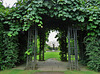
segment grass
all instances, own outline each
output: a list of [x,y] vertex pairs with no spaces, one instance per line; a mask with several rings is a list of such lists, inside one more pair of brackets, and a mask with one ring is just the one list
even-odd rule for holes
[[[36,72],[41,72],[38,70],[26,70],[14,69],[10,69],[8,70],[0,71],[0,74],[34,74]],[[100,73],[92,71],[72,71],[68,70],[63,72],[65,73],[63,74],[100,74]],[[60,60],[59,52],[46,52],[45,55],[45,60],[49,59],[50,58],[57,58],[55,59]],[[39,56],[37,56],[38,58],[39,60]]]
[[64,74],[100,74],[99,72],[89,71],[73,71],[67,70],[69,71],[65,71]]
[[41,72],[37,70],[24,70],[14,69],[10,69],[8,70],[0,71],[0,74],[34,74],[36,72]]
[[[59,52],[48,52],[44,53],[45,57],[44,55],[44,60],[46,60],[52,58],[56,58],[56,60],[61,61],[60,57]],[[75,60],[75,57],[74,59],[75,55],[71,55],[71,60]],[[39,60],[39,55],[37,55],[37,60]],[[68,59],[68,54],[67,57]],[[78,57],[79,59],[79,56]],[[34,57],[33,58],[34,60]],[[73,57],[73,58],[72,59],[72,57]]]
[[[57,58],[55,59],[60,61],[60,57],[59,52],[47,52],[43,54],[46,56],[44,56],[44,60],[45,60],[52,58]],[[37,55],[37,60],[39,60],[39,55]],[[34,57],[33,58],[34,60]]]
[[45,55],[44,59],[46,60],[52,58],[57,58],[55,59],[60,61],[60,57],[59,52],[46,52]]
[[[35,72],[42,72],[38,70],[19,70],[19,69],[9,69],[9,70],[5,70],[0,72],[0,74],[35,74]],[[100,74],[100,73],[97,72],[94,72],[94,71],[70,71],[70,70],[64,71],[64,74]],[[62,72],[63,72],[63,71]]]

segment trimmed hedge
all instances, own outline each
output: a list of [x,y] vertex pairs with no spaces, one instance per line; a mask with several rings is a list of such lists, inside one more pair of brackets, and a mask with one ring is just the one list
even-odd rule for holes
[[96,37],[90,37],[86,39],[86,55],[88,55],[89,56],[87,65],[91,70],[100,71],[100,39]]

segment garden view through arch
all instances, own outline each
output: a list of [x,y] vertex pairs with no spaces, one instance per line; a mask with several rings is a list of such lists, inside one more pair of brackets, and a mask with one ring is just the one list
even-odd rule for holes
[[[90,32],[89,33],[90,37],[92,34],[92,36],[96,34],[96,35],[98,34],[99,36],[99,32],[95,30],[95,34],[91,32],[90,30],[92,30],[98,29],[97,24],[100,22],[95,20],[99,18],[99,16],[98,18],[99,13],[95,13],[95,11],[93,12],[97,15],[91,15],[91,9],[88,9],[89,6],[87,2],[87,7],[85,3],[77,0],[67,0],[69,1],[63,0],[26,0],[24,3],[20,2],[20,0],[18,4],[16,4],[16,9],[12,9],[11,14],[8,15],[7,18],[4,23],[9,26],[9,32],[7,32],[8,36],[15,36],[19,34],[19,31],[24,31],[28,32],[28,36],[27,49],[26,53],[27,55],[26,68],[27,70],[30,66],[32,68],[30,69],[35,69],[37,65],[37,39],[39,38],[40,43],[39,54],[39,60],[42,61],[44,60],[44,47],[46,39],[47,39],[48,31],[53,30],[58,30],[59,32],[58,39],[59,37],[60,48],[62,56],[62,60],[64,58],[65,61],[66,55],[68,52],[68,56],[69,68],[70,70],[74,68],[74,65],[76,70],[78,70],[79,69],[78,64],[78,52],[80,57],[79,58],[80,60],[84,60],[84,58],[86,55],[84,54],[85,52],[84,44],[82,43],[85,36],[87,36],[87,32],[88,33],[86,30],[89,30]],[[70,56],[75,55],[75,60],[72,60]],[[77,43],[79,43],[79,46],[81,50],[77,50]],[[34,57],[34,62],[32,59],[33,55]],[[99,9],[94,6],[94,9]],[[91,28],[91,24],[92,26],[93,24],[92,29]],[[68,43],[67,41],[66,39],[68,39]],[[98,12],[100,11],[95,10]],[[86,56],[85,60],[87,58]],[[67,46],[68,44],[68,48]],[[93,18],[94,17],[96,18]],[[9,21],[10,20],[12,21]]]
[[[46,38],[45,40],[46,36],[45,33],[49,30],[53,29],[61,31],[63,35],[62,37],[66,38],[67,36],[68,38],[68,50],[66,47],[66,43],[62,44],[63,45],[65,44],[64,48],[65,50],[62,49],[62,51],[65,53],[61,53],[67,55],[68,52],[69,70],[70,68],[70,70],[75,68],[77,70],[79,69],[78,64],[78,57],[77,42],[77,32],[78,26],[76,26],[77,22],[77,20],[75,23],[75,20],[71,19],[72,17],[71,15],[73,14],[69,14],[70,12],[66,14],[68,15],[65,15],[67,16],[63,15],[62,14],[55,11],[55,10],[59,11],[59,6],[60,7],[64,7],[60,4],[55,4],[55,3],[51,1],[47,1],[40,0],[39,2],[33,1],[33,5],[34,3],[33,8],[34,6],[35,5],[40,2],[40,7],[37,7],[36,5],[36,9],[39,10],[41,10],[37,12],[38,14],[38,16],[36,16],[38,18],[35,20],[36,24],[35,22],[32,26],[31,24],[29,31],[28,29],[28,40],[27,49],[31,49],[30,48],[32,49],[32,53],[31,55],[27,55],[27,57],[26,70],[29,66],[30,61],[32,64],[31,63],[31,68],[35,69],[37,64],[37,37],[39,34],[40,42],[39,58],[39,60],[44,60],[44,47],[45,42]],[[32,15],[36,14],[34,13],[34,9],[32,8],[31,8],[27,10],[30,12],[31,10],[32,12],[31,11]],[[72,59],[71,61],[71,53],[72,55],[75,54],[75,63]],[[49,2],[51,3],[49,4],[51,4],[49,9],[45,7],[47,6]],[[34,64],[32,61],[32,57],[34,54]],[[41,4],[42,4],[45,6],[42,8]],[[73,42],[72,44],[70,40],[71,40],[72,38]],[[43,4],[47,3],[47,5],[46,6]],[[43,9],[42,14],[40,13],[41,11]],[[40,24],[37,27],[37,25],[39,22]],[[62,16],[64,16],[65,16],[65,17],[62,18]],[[54,9],[52,9],[53,7],[54,5]],[[31,20],[33,19],[35,18],[31,18]],[[74,12],[72,12],[73,13],[74,16]],[[40,21],[38,20],[39,18],[40,20]],[[40,56],[43,55],[43,57]],[[34,17],[34,16],[30,16],[33,17]],[[34,40],[34,45],[33,43]],[[58,10],[57,8],[58,6]],[[74,18],[76,18],[75,16]],[[42,17],[42,21],[41,19]],[[41,53],[42,51],[43,53]],[[43,2],[45,3],[42,3]],[[60,8],[61,9],[63,8]]]
[[[62,21],[61,19],[56,19],[49,17],[47,17],[45,21],[42,22],[44,22],[43,27],[44,28],[40,28],[36,25],[31,27],[30,28],[28,31],[28,48],[26,49],[30,49],[30,48],[32,49],[32,53],[31,55],[27,55],[27,58],[26,69],[30,67],[34,69],[36,68],[37,64],[37,37],[39,34],[40,38],[41,38],[40,40],[44,40],[43,43],[42,45],[42,42],[43,41],[40,41],[39,57],[40,62],[42,60],[43,62],[44,58],[44,45],[45,40],[43,36],[42,38],[41,36],[45,35],[45,32],[51,30],[50,27],[52,27],[52,29],[58,30],[63,32],[66,34],[61,37],[65,38],[63,37],[68,38],[68,49],[66,48],[66,44],[65,46],[65,50],[67,50],[67,52],[63,51],[66,52],[62,54],[65,54],[66,55],[66,57],[68,52],[69,69],[72,70],[70,69],[74,69],[78,70],[79,69],[78,64],[78,57],[77,42],[77,29],[78,31],[77,27],[74,27],[74,25],[66,25],[67,23]],[[75,55],[75,60],[71,60],[71,55],[75,54],[73,55]],[[33,60],[32,61],[32,56],[34,56],[34,62],[32,62]],[[51,24],[57,25],[55,26],[51,26]],[[61,27],[57,26],[59,25],[63,25]],[[71,40],[73,40],[72,44],[71,41]],[[43,44],[43,48],[42,48],[41,44],[42,46]],[[42,52],[43,50],[43,53],[40,52]],[[28,65],[31,64],[30,66]],[[34,40],[34,44],[33,42]],[[62,45],[64,45],[63,43]],[[43,56],[41,56],[42,54]]]

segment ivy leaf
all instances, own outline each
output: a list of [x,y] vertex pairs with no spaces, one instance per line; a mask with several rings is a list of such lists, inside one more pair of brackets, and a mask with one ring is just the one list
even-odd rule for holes
[[18,15],[17,18],[20,18]]
[[97,20],[93,23],[98,24],[100,23],[100,20]]
[[38,24],[38,26],[43,26],[40,24]]
[[53,8],[56,9],[56,7]]
[[88,25],[87,26],[87,30],[90,30],[91,27]]
[[86,35],[90,36],[90,33],[89,33]]
[[73,9],[74,13],[77,9],[75,8]]
[[96,34],[93,32],[89,34],[93,35],[91,36],[94,36]]
[[37,23],[39,23],[39,20],[37,19],[34,21]]
[[80,10],[81,11],[85,8],[81,7]]
[[14,31],[16,29],[14,28],[10,28],[10,30]]
[[56,8],[59,10],[61,10],[61,7],[59,6]]
[[28,8],[28,11],[31,11],[32,9],[33,8]]
[[47,1],[43,4],[46,6],[48,6],[48,2]]
[[97,16],[97,14],[93,14],[93,16]]
[[89,21],[93,21],[93,16],[90,16],[89,19]]
[[33,20],[33,18],[30,18],[30,20]]
[[93,28],[97,28],[97,26],[93,25],[94,26],[90,26]]
[[58,13],[56,12],[54,12],[55,17]]
[[18,35],[18,32],[16,31],[13,33],[16,35]]
[[40,23],[41,24],[43,24],[41,20]]
[[83,21],[85,20],[83,16],[80,20],[81,22],[85,22]]
[[10,36],[11,37],[13,32],[11,30],[9,33],[8,31],[8,36]]
[[58,14],[58,17],[62,16],[62,14]]
[[8,19],[11,19],[11,17],[8,17]]
[[8,21],[5,21],[4,24],[8,24]]
[[96,19],[96,17],[92,18],[95,19]]
[[98,36],[100,36],[100,33],[98,33]]
[[48,5],[48,8],[51,9],[51,5]]

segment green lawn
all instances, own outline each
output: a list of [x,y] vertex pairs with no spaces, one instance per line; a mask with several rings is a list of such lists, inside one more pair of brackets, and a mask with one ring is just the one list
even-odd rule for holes
[[14,69],[10,69],[8,70],[0,71],[0,74],[34,74],[36,72],[40,72],[36,70],[24,70]]
[[44,59],[46,60],[50,58],[56,58],[56,60],[60,60],[60,57],[59,52],[46,52],[45,55]]
[[[35,72],[39,72],[41,71],[33,70],[21,70],[15,69],[11,69],[9,70],[5,70],[0,72],[0,74],[34,74]],[[66,70],[68,71],[64,71],[64,74],[100,74],[100,73],[92,71],[72,71]]]
[[65,74],[100,74],[100,73],[92,71],[71,71],[67,70],[69,71],[65,71]]
[[[44,60],[45,60],[52,58],[57,58],[55,59],[60,61],[60,57],[59,52],[47,52],[43,54],[46,56],[44,56]],[[39,60],[39,55],[37,55],[37,60]],[[34,60],[34,57],[33,58]]]
[[[61,61],[60,57],[59,52],[47,52],[43,54],[45,55],[44,58],[46,60],[52,58],[56,58],[56,60]],[[75,60],[75,57],[74,59],[75,55],[72,55],[71,54],[71,59]],[[39,55],[38,54],[37,59],[39,59]],[[68,54],[67,57],[68,59]],[[73,56],[73,59],[72,57]],[[79,59],[79,56],[78,57]],[[33,58],[34,58],[34,57],[33,56]]]

